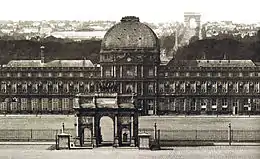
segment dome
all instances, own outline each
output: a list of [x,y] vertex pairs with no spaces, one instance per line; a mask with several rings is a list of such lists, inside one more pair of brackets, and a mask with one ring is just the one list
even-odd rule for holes
[[138,17],[131,16],[127,16],[122,18],[120,23],[117,24],[110,28],[105,35],[102,41],[101,48],[101,50],[105,50],[122,49],[120,50],[127,49],[158,49],[159,47],[159,41],[156,35],[151,28],[144,24],[140,22]]

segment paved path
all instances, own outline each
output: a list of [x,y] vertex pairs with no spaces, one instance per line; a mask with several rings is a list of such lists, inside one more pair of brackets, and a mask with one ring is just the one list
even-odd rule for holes
[[57,144],[55,142],[0,142],[0,145],[50,145]]
[[48,150],[32,149],[18,149],[14,148],[10,149],[0,149],[0,159],[58,159],[56,158],[63,159],[72,159],[70,158],[83,159],[87,158],[90,159],[122,159],[120,158],[127,159],[227,159],[231,158],[238,159],[259,159],[260,155],[260,147],[254,146],[215,146],[211,147],[176,147],[172,150],[159,151],[139,150],[129,150],[110,148],[104,148],[89,150],[56,150],[52,151]]

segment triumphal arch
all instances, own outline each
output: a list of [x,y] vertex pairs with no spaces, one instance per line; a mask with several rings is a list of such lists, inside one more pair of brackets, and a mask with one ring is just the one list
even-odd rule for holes
[[100,122],[101,118],[105,116],[111,118],[113,122],[113,140],[111,145],[115,147],[122,146],[137,146],[138,128],[138,110],[135,103],[136,94],[133,93],[127,100],[120,100],[121,96],[117,93],[115,89],[116,85],[114,82],[105,81],[101,81],[97,87],[99,87],[97,92],[92,94],[77,94],[77,100],[74,104],[74,108],[76,112],[77,128],[77,135],[80,141],[80,146],[92,145],[93,147],[97,147],[107,144],[103,142],[101,133],[102,129]]

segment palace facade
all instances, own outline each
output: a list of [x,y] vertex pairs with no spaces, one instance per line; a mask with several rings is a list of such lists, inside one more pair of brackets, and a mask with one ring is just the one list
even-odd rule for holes
[[160,46],[158,38],[151,28],[140,22],[138,17],[123,17],[120,22],[108,30],[102,41],[100,55],[100,60],[99,64],[94,64],[88,60],[57,60],[45,62],[43,52],[40,60],[12,60],[7,64],[1,66],[0,77],[1,86],[0,95],[0,109],[1,113],[72,113],[77,99],[76,95],[81,94],[94,95],[96,92],[117,93],[119,102],[125,102],[130,101],[134,93],[138,102],[135,103],[142,115],[185,114],[260,114],[260,68],[258,64],[248,60],[193,60],[181,61],[173,59],[166,63],[160,62]]

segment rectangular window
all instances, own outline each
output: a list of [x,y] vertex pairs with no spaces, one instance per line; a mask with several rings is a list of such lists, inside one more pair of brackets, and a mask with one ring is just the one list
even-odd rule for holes
[[16,102],[11,102],[10,105],[11,110],[14,111],[18,109],[17,105],[19,104]]
[[159,106],[161,110],[164,109],[166,108],[164,108],[165,106],[164,99],[160,99],[159,102]]
[[233,107],[237,107],[238,105],[238,101],[239,100],[235,99],[233,101],[233,105],[232,103]]
[[110,77],[111,75],[111,70],[110,69],[106,69],[105,72],[105,77]]
[[42,110],[48,110],[48,98],[42,98]]
[[153,114],[154,105],[154,101],[152,100],[147,100],[148,112],[148,114]]
[[260,111],[260,99],[258,98],[256,100],[255,98],[255,103],[256,109],[255,107],[256,111]]
[[21,110],[27,110],[27,98],[21,98]]
[[68,110],[69,108],[69,98],[63,98],[62,101],[62,110]]
[[138,74],[135,72],[135,68],[131,66],[126,66],[126,76],[129,77],[133,77]]
[[225,111],[227,110],[228,104],[227,98],[222,98],[221,102],[222,104],[222,110]]
[[0,104],[2,112],[3,111],[7,111],[7,102],[2,102]]
[[204,111],[205,111],[207,107],[207,100],[206,99],[202,99],[200,100],[201,110]]
[[169,103],[169,107],[171,111],[175,111],[175,99],[174,98],[170,98]]
[[227,104],[227,98],[223,98],[222,101],[222,106],[226,106]]
[[154,108],[154,104],[153,100],[147,100],[148,105],[148,109],[151,110],[155,109]]
[[194,99],[191,99],[191,111],[196,111],[196,99],[192,98]]
[[213,97],[211,107],[212,107],[212,111],[217,111],[217,99],[214,99]]
[[54,110],[54,111],[59,109],[59,99],[55,98],[52,98],[52,110]]
[[216,99],[212,99],[212,105],[217,105],[217,100]]
[[154,70],[151,68],[150,67],[148,74],[148,76],[154,76]]
[[31,109],[34,111],[38,111],[39,110],[38,107],[38,99],[34,98],[31,100]]

